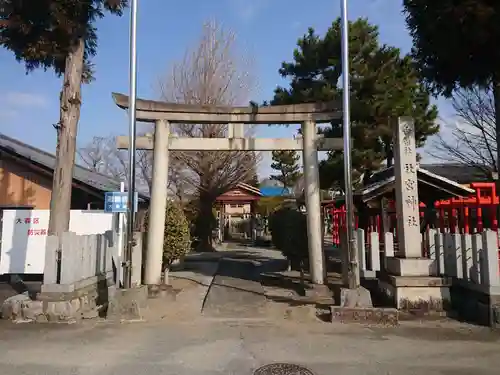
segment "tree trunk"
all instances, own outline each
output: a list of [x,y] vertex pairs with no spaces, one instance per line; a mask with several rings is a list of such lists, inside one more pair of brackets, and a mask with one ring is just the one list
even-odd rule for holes
[[163,284],[166,285],[170,285],[170,281],[169,276],[170,268],[168,267],[164,269],[163,274]]
[[[495,120],[496,138],[497,156],[496,154],[497,159],[496,170],[497,174],[496,187],[497,196],[500,192],[500,179],[498,175],[500,172],[500,80],[499,75],[495,75],[493,81],[493,93],[495,113]],[[497,207],[497,220],[500,220],[500,204]]]
[[393,149],[391,144],[386,144],[385,148],[385,152],[387,161],[387,167],[389,167],[393,166],[394,154]]
[[60,120],[57,127],[57,138],[56,161],[54,170],[52,191],[50,207],[50,215],[48,233],[54,235],[60,235],[64,232],[69,230],[69,226],[71,202],[72,176],[75,158],[77,130],[78,122],[80,117],[81,99],[81,88],[83,67],[84,49],[84,41],[82,38],[66,58],[62,90],[60,96]]
[[200,243],[200,251],[213,251],[212,242],[213,216],[212,209],[214,201],[208,196],[200,195],[199,208],[199,214],[197,222],[198,226],[197,231]]
[[495,79],[493,82],[493,93],[495,113],[495,123],[496,133],[497,153],[497,171],[500,171],[500,115],[500,79]]

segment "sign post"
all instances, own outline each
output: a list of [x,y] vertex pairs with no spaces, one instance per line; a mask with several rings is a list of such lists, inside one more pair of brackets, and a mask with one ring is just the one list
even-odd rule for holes
[[[120,187],[121,192],[109,192],[105,193],[105,212],[118,214],[118,251],[117,258],[119,263],[117,266],[117,278],[116,282],[118,286],[125,286],[124,279],[124,272],[127,265],[123,257],[124,244],[126,241],[124,227],[125,216],[128,211],[128,197],[129,193],[125,191],[123,181]],[[134,204],[134,212],[137,212],[138,193],[135,191]]]

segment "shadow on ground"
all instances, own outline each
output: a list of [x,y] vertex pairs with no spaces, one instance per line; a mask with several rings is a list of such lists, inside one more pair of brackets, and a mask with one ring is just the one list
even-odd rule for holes
[[38,292],[40,292],[43,278],[43,275],[2,275],[0,278],[0,304],[1,306],[6,299],[16,295],[21,294],[27,293],[31,299],[35,299]]
[[[199,280],[200,275],[213,277],[203,303],[202,313],[206,316],[230,318],[256,318],[263,317],[270,302],[272,306],[284,311],[291,307],[306,306],[317,312],[316,316],[326,320],[330,317],[329,304],[308,298],[304,294],[305,287],[309,282],[309,277],[306,272],[302,278],[299,272],[288,271],[288,261],[284,259],[279,251],[263,248],[246,247],[238,250],[226,250],[208,253],[194,253],[186,257],[184,264],[184,272],[191,272],[190,276],[181,276]],[[328,278],[333,290],[340,282],[340,274],[331,271]],[[200,281],[199,284],[207,285]]]

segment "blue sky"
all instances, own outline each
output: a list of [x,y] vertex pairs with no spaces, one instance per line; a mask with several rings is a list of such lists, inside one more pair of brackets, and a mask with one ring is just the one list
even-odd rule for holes
[[[182,58],[185,50],[197,42],[203,22],[214,18],[237,34],[239,43],[253,54],[260,87],[253,97],[256,102],[271,98],[275,86],[287,84],[279,77],[278,70],[283,60],[290,60],[297,40],[311,25],[322,34],[339,14],[340,5],[339,0],[316,0],[312,1],[286,0],[185,0],[180,2],[163,0],[139,0],[138,31],[138,97],[153,98],[157,95],[155,84],[159,76],[164,75],[171,63]],[[23,64],[17,63],[10,52],[0,49],[1,94],[0,109],[0,132],[50,152],[55,152],[56,133],[52,125],[59,119],[58,100],[61,82],[52,72],[36,71],[26,76]],[[128,134],[126,113],[115,106],[111,98],[111,91],[128,93],[128,34],[129,16],[128,12],[121,18],[109,16],[98,23],[99,41],[99,50],[94,62],[97,70],[96,81],[83,89],[83,104],[77,142],[81,145],[95,136],[107,136],[113,134]],[[368,17],[371,23],[379,25],[382,42],[397,46],[407,53],[411,46],[411,40],[406,30],[400,1],[386,0],[349,0],[349,18]],[[257,137],[290,137],[294,132],[294,128],[258,126]],[[261,163],[259,173],[263,177],[270,173],[268,156]]]

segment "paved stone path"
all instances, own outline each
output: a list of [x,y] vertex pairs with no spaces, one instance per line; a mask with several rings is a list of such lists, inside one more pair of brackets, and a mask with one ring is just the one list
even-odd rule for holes
[[227,318],[262,318],[266,313],[267,302],[264,289],[260,283],[260,273],[269,270],[280,270],[287,266],[278,252],[267,250],[246,248],[239,251],[228,252],[219,262],[219,266],[205,299],[202,312],[204,316]]
[[204,302],[202,313],[207,316],[230,318],[236,318],[240,317],[249,318],[254,318],[260,316],[265,307],[266,301],[263,288],[258,280],[258,276],[257,272],[258,266],[249,260],[227,259],[220,260],[218,272],[214,278]]

